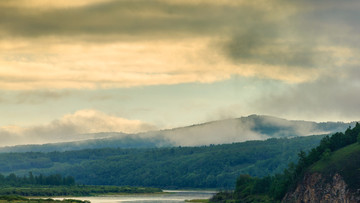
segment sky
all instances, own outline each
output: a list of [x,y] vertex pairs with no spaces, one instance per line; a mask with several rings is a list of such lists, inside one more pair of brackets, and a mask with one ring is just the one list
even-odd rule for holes
[[66,1],[39,0],[0,0],[0,139],[29,140],[40,144],[43,137],[60,137],[65,134],[78,134],[102,132],[118,132],[133,133],[191,125],[215,120],[245,116],[253,114],[268,115],[297,120],[326,121],[351,121],[360,120],[360,34],[360,2],[356,0],[300,0],[296,1],[274,0],[81,0]]

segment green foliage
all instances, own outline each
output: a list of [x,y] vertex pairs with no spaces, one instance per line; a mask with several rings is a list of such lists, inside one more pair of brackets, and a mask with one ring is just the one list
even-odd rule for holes
[[52,175],[46,176],[42,174],[38,176],[34,176],[31,171],[28,176],[19,177],[12,173],[7,176],[0,174],[0,186],[5,186],[3,185],[10,186],[31,185],[73,185],[75,184],[75,180],[72,176],[63,177],[59,174]]
[[321,159],[324,160],[328,160],[331,154],[331,153],[330,149],[325,149],[325,150],[322,154]]
[[360,188],[360,146],[356,144],[358,136],[360,132],[360,126],[358,122],[353,129],[349,128],[343,133],[336,133],[331,136],[326,136],[320,141],[320,145],[312,149],[307,153],[301,150],[298,154],[299,159],[296,165],[291,163],[287,169],[286,168],[282,174],[276,174],[275,176],[269,177],[258,178],[247,175],[240,175],[237,181],[236,188],[233,195],[236,201],[245,202],[262,202],[258,199],[253,199],[259,196],[268,198],[270,202],[280,201],[288,191],[293,190],[298,182],[302,179],[304,174],[308,171],[318,171],[330,175],[336,173],[340,173],[344,178],[349,187],[355,189]]
[[29,199],[21,196],[15,195],[0,195],[0,203],[6,202],[21,203],[42,203],[57,202],[74,203],[90,203],[90,202],[85,200],[85,201],[69,199],[59,200],[54,200],[49,198],[47,199],[33,199],[35,198]]
[[172,144],[167,140],[161,137],[157,138],[142,138],[138,136],[134,135],[128,135],[121,133],[114,133],[96,133],[96,137],[105,137],[111,135],[110,139],[108,138],[89,140],[70,142],[58,143],[54,143],[38,145],[21,145],[6,147],[0,147],[0,152],[38,152],[69,151],[88,149],[109,148],[118,148],[116,147],[125,148],[154,148],[160,146],[172,146]]
[[220,192],[219,192],[212,197],[209,201],[210,202],[222,202],[220,203],[229,202],[234,202],[235,200],[234,193],[232,192],[226,191],[222,191]]
[[15,200],[26,200],[28,199],[21,196],[15,195],[0,195],[0,200],[14,201]]
[[360,132],[357,137],[357,141],[360,145]]
[[360,126],[357,122],[355,126],[352,130],[350,127],[343,133],[336,133],[331,136],[327,136],[322,139],[319,146],[310,150],[308,154],[302,151],[299,154],[299,160],[297,164],[294,168],[288,168],[288,170],[285,170],[283,174],[279,175],[277,182],[274,187],[277,187],[278,184],[280,188],[285,188],[279,193],[268,193],[273,197],[277,199],[281,199],[285,194],[288,190],[293,190],[298,182],[302,179],[305,172],[309,170],[310,166],[317,162],[321,160],[325,161],[329,160],[332,153],[333,152],[356,142],[357,136],[360,132]]
[[12,187],[0,187],[0,195],[17,196],[17,195],[26,196],[88,196],[110,194],[134,194],[155,193],[159,193],[163,190],[155,188],[135,187],[121,186],[123,187],[113,186],[83,186],[77,185],[79,186],[34,186]]
[[324,160],[320,160],[310,167],[311,172],[320,172],[326,175],[326,174],[331,175],[335,173],[339,173],[344,179],[350,188],[356,189],[360,188],[360,144],[355,143],[340,149],[334,152],[328,159]]
[[149,149],[92,149],[77,151],[42,153],[37,152],[0,154],[0,172],[6,173],[13,172],[21,176],[26,175],[30,178],[27,171],[31,171],[35,174],[60,174],[73,176],[78,183],[92,185],[124,185],[169,188],[218,188],[233,189],[235,185],[234,181],[241,173],[259,177],[282,172],[287,167],[286,163],[297,160],[297,153],[300,149],[307,150],[317,145],[323,136],[310,136],[287,139],[271,139],[264,141],[250,141],[241,143],[195,147],[184,147]]
[[255,203],[253,202],[260,203],[275,203],[280,202],[271,198],[267,195],[263,194],[254,194],[248,195],[245,197],[238,197],[233,194],[237,194],[236,193],[230,192],[220,192],[216,194],[210,199],[209,198],[209,202],[218,203],[239,203],[237,202],[246,203]]
[[239,175],[241,176],[237,179],[236,188],[234,192],[234,196],[236,200],[240,200],[242,202],[275,202],[277,201],[274,198],[270,197],[268,193],[272,189],[274,178],[269,176],[262,178],[255,178],[248,175]]

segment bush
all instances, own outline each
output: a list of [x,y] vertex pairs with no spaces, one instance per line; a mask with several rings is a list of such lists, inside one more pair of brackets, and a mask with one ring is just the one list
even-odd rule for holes
[[29,199],[16,195],[1,195],[0,198],[0,200],[12,201],[17,200],[27,200]]

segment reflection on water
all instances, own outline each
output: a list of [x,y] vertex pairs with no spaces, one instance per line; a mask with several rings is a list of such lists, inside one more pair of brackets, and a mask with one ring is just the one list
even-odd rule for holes
[[[163,190],[168,193],[164,194],[157,194],[135,195],[115,195],[107,196],[85,197],[66,197],[66,199],[70,199],[87,200],[91,201],[91,203],[115,203],[119,202],[144,203],[169,202],[173,203],[180,202],[184,202],[185,200],[196,199],[209,199],[217,192],[213,191],[197,191],[175,190]],[[63,198],[52,198],[55,199],[65,199]]]

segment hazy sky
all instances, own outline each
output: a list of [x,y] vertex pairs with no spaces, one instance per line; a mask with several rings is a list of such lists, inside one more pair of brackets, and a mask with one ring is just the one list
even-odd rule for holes
[[64,134],[110,131],[136,132],[181,126],[225,118],[245,116],[252,114],[265,114],[291,119],[322,121],[341,121],[360,120],[360,0],[300,0],[296,1],[274,0],[76,0],[69,1],[36,0],[0,0],[0,138],[11,136],[34,138],[38,135],[60,136]]

